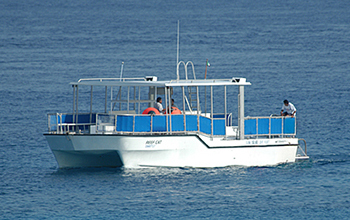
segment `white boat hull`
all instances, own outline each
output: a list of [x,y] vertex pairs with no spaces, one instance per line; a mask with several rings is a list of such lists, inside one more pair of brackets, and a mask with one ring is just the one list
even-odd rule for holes
[[298,138],[293,138],[256,139],[238,140],[225,140],[222,138],[215,138],[211,139],[205,136],[189,135],[160,135],[142,136],[120,135],[83,135],[75,134],[69,135],[49,134],[45,134],[47,140],[60,168],[75,167],[125,167],[129,168],[148,167],[196,167],[201,168],[235,166],[271,166],[283,163],[295,162],[298,145]]

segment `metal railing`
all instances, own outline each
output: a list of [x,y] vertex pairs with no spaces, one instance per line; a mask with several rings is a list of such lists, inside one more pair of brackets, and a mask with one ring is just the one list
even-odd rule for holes
[[174,134],[195,133],[210,136],[225,136],[225,118],[212,118],[196,115],[185,115],[181,114],[169,115],[156,115],[134,114],[113,115],[107,114],[97,114],[96,132],[100,132],[104,133],[109,132],[127,134]]
[[[298,147],[296,156],[296,160],[302,160],[309,159],[309,156],[307,154],[307,147],[306,140],[301,138],[299,138],[298,141]],[[301,144],[299,143],[302,142],[303,142],[304,148],[304,150]]]
[[53,133],[62,134],[71,132],[76,133],[89,133],[90,131],[90,126],[96,124],[96,113],[82,113],[78,114],[66,113],[52,113],[48,114],[48,131],[49,133]]
[[280,137],[296,137],[296,117],[273,116],[268,117],[245,117],[244,130],[245,128],[245,138],[252,138],[265,137],[269,138]]
[[[232,116],[229,113],[226,117],[215,117],[219,114],[213,117],[206,117],[202,115],[195,114],[185,115],[181,114],[167,115],[160,115],[130,114],[90,113],[81,113],[77,115],[70,113],[55,113],[51,114],[48,114],[48,129],[49,133],[63,134],[70,133],[104,133],[141,134],[176,134],[191,133],[202,134],[208,136],[225,136],[227,123],[232,124],[231,120]],[[74,119],[78,118],[77,123]]]
[[[158,115],[132,114],[89,113],[81,113],[77,115],[70,113],[56,113],[52,114],[48,114],[48,129],[49,133],[55,133],[59,134],[72,133],[91,134],[95,133],[122,134],[163,134],[202,134],[211,137],[226,137],[231,136],[226,133],[226,128],[232,127],[232,114],[216,113],[209,117],[205,117],[204,115],[192,114]],[[284,137],[296,137],[296,118],[275,116],[268,117],[245,117],[245,139],[263,137],[267,138]]]

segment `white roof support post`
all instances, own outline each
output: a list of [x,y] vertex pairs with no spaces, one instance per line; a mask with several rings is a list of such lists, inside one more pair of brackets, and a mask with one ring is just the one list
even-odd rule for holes
[[150,100],[154,100],[155,101],[151,102],[151,106],[149,107],[154,107],[155,103],[156,99],[157,101],[158,96],[157,91],[158,91],[158,87],[156,86],[152,88],[154,88],[154,94],[153,99],[151,96]]
[[140,107],[141,103],[140,101],[141,99],[141,94],[140,85],[138,88],[138,101],[139,99],[138,108],[138,114],[141,114],[141,108],[140,110],[141,105]]
[[[226,130],[227,122],[227,93],[226,95],[227,91],[226,84],[224,87],[224,115],[225,121],[224,119],[225,123],[225,128]],[[225,138],[227,137],[226,132],[225,130]]]
[[[74,116],[74,115],[73,113],[73,123],[75,122],[77,125],[78,121],[78,102],[79,92],[79,88],[80,87],[76,86],[76,110],[75,108],[76,112],[76,113],[75,117]],[[75,131],[79,130],[78,129],[75,125]],[[77,119],[74,119],[75,118],[76,118]]]
[[197,111],[199,112],[200,111],[200,107],[199,94],[199,88],[197,85],[196,90],[197,96],[196,94],[197,98],[196,96],[197,100]]
[[93,95],[93,86],[91,86],[90,102],[90,124],[92,120],[92,109]]
[[172,112],[171,99],[171,88],[169,87],[167,88],[168,92],[168,106],[167,110],[169,115],[169,122],[170,134],[172,134],[172,121],[171,116]]
[[76,92],[76,113],[77,115],[76,118],[77,116],[76,123],[78,122],[78,111],[79,113],[78,106],[79,92],[79,88],[77,85]]
[[[121,100],[122,88],[122,86],[120,86],[119,89],[119,100]],[[119,102],[119,112],[121,109],[121,104],[123,103]]]
[[115,87],[111,86],[110,95],[110,109],[111,113],[113,110],[113,106],[115,103],[113,105],[113,88]]
[[73,85],[73,113],[72,111],[73,115],[73,122],[74,124],[74,119],[75,117],[74,118],[75,114],[75,104],[76,100],[74,99],[76,99],[75,95],[76,91],[76,85]]
[[130,86],[128,86],[127,89],[127,113],[129,113],[129,107],[130,101],[129,103],[130,99]]
[[181,87],[182,89],[182,96],[183,108],[183,112],[182,110],[184,121],[183,119],[184,127],[184,131],[186,131],[186,122],[185,107],[185,91],[183,86]]
[[[79,88],[77,85],[76,92],[76,119],[75,123],[78,123],[78,102],[79,92]],[[74,118],[73,121],[74,123]]]
[[210,86],[211,92],[211,117],[210,115],[211,122],[211,138],[213,138],[213,113],[214,115],[213,108],[213,86]]
[[[168,111],[165,111],[166,119],[166,130],[168,133],[168,123],[169,125],[168,116]],[[165,109],[167,109],[167,91],[168,91],[166,87],[164,87],[165,93]]]
[[[136,100],[136,86],[134,86],[134,100]],[[134,109],[136,112],[136,102],[134,102]]]
[[204,112],[206,116],[207,110],[207,92],[206,88],[208,87],[204,86],[205,93],[204,98],[205,102],[204,107]]
[[107,113],[107,90],[108,90],[107,86],[105,86],[105,113]]
[[155,104],[158,97],[156,96],[158,96],[157,92],[158,88],[157,86],[152,86],[148,88],[150,89],[149,90],[148,99],[150,100],[154,100],[152,101],[148,104],[148,107],[154,107],[154,103]]
[[[198,92],[197,93],[197,123],[198,133],[200,133],[200,113],[198,107],[199,99]],[[197,85],[196,87],[196,91],[198,91],[198,87]]]
[[239,88],[239,98],[238,102],[239,106],[238,105],[239,120],[238,124],[239,134],[239,139],[242,140],[244,139],[244,86],[240,85]]

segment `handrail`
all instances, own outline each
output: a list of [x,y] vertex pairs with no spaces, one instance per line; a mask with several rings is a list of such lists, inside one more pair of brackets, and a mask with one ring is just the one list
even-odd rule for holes
[[184,61],[179,61],[177,65],[177,80],[180,80],[179,71],[180,64],[183,64],[185,69],[185,79],[188,80],[187,68],[188,64],[191,64],[192,65],[193,77],[195,81],[196,79],[194,65],[192,61],[188,61],[186,64]]
[[191,113],[192,113],[192,108],[190,106],[189,102],[186,95],[185,97],[184,95],[186,103]]
[[[49,113],[48,116],[48,131],[51,132],[61,133],[70,132],[75,132],[81,130],[80,128],[82,127],[84,131],[86,130],[85,126],[90,126],[96,124],[93,120],[92,121],[93,117],[91,117],[97,113],[81,113],[77,114],[71,113]],[[64,116],[68,116],[69,118],[68,119],[63,117]],[[77,121],[75,120],[79,117],[77,116],[81,116]],[[81,117],[85,115],[90,117],[83,117]],[[51,128],[56,127],[56,130]],[[64,120],[68,120],[68,122],[66,121]],[[78,122],[81,121],[80,123]]]
[[[63,134],[72,132],[74,133],[83,131],[83,133],[89,133],[91,126],[95,126],[97,131],[104,132],[103,128],[109,129],[108,132],[119,133],[149,134],[160,133],[170,134],[175,133],[193,133],[202,134],[208,136],[224,136],[226,124],[218,122],[216,122],[221,120],[225,122],[225,118],[211,118],[203,116],[200,116],[200,122],[195,128],[195,129],[187,127],[185,124],[187,120],[190,120],[190,117],[194,116],[196,121],[199,121],[198,115],[187,114],[165,115],[160,115],[159,116],[170,117],[178,116],[183,117],[183,122],[171,124],[161,124],[163,119],[158,117],[158,115],[151,117],[153,116],[142,114],[121,114],[119,115],[107,113],[93,113],[95,121],[87,121],[87,117],[82,117],[82,115],[90,115],[90,113],[80,113],[79,122],[73,122],[73,113],[54,113],[52,114],[48,114],[48,131],[51,133]],[[136,117],[150,117],[150,122],[149,127],[139,124],[137,125],[142,127],[136,127]],[[219,130],[213,130],[212,126],[207,127],[205,123],[209,122],[205,120],[216,121],[211,123],[219,124]],[[126,116],[119,119],[124,119],[125,121],[118,125],[118,116]],[[124,127],[123,123],[131,123]],[[156,119],[162,120],[155,123],[155,118]],[[126,118],[128,117],[132,117],[132,121]],[[141,123],[143,123],[143,119],[141,119]]]
[[300,140],[304,142],[305,146],[305,150],[302,149],[300,145],[299,144],[299,149],[303,152],[306,157],[307,155],[307,147],[306,140],[301,138],[299,138],[298,141]]
[[[272,116],[267,116],[249,117],[251,116],[244,117],[244,121],[255,120],[256,120],[256,122],[255,127],[256,131],[252,131],[252,130],[245,126],[245,137],[252,137],[267,136],[270,138],[273,136],[279,135],[286,136],[296,136],[296,117],[275,116],[271,115]],[[293,127],[288,126],[288,124],[283,124],[285,123],[285,119],[289,119],[287,118],[294,118],[294,123]],[[261,127],[259,124],[259,119],[269,119],[268,126],[268,133],[266,130],[266,124],[262,123]],[[276,123],[272,123],[272,119],[281,119],[281,124]],[[293,129],[292,133],[289,132],[284,130],[286,127],[288,130]],[[272,128],[274,128],[274,131],[272,131]]]
[[[298,148],[297,150],[295,159],[298,160],[305,160],[309,159],[309,156],[307,154],[307,148],[306,141],[304,139],[300,138],[298,140]],[[304,151],[303,149],[301,145],[300,146],[299,141],[303,141],[304,143]]]
[[[146,117],[151,115],[139,114],[91,113],[79,113],[79,122],[73,122],[73,113],[56,113],[52,114],[48,114],[48,129],[50,133],[54,133],[79,132],[84,131],[84,133],[89,132],[90,126],[96,126],[95,130],[104,129],[107,125],[109,132],[118,133],[150,134],[159,133],[169,134],[174,133],[195,133],[213,137],[227,136],[225,129],[228,127],[232,127],[232,112],[223,117],[214,117],[217,115],[224,115],[224,113],[215,113],[209,117],[202,115],[184,114],[180,114],[182,122],[178,123],[178,119],[174,120],[174,123],[171,128],[166,124],[162,124],[162,118],[157,118],[158,115],[154,116],[149,119],[142,119],[139,117]],[[249,138],[263,136],[271,138],[296,135],[296,128],[294,127],[291,133],[285,133],[283,130],[279,133],[275,133],[271,131],[271,119],[276,118],[282,119],[286,117],[274,116],[267,117],[264,116],[260,117],[245,117],[245,120],[250,119],[256,120],[256,128],[254,126],[256,133],[244,135]],[[268,125],[268,131],[265,126],[265,133],[259,133],[259,119],[270,119]],[[121,125],[117,121],[123,119],[125,123],[131,123],[132,127],[117,127]],[[193,120],[197,121],[197,125],[191,128],[187,126],[194,122]],[[280,123],[278,120],[276,124],[281,123],[278,128],[283,129],[283,119]],[[175,115],[160,115],[158,116],[170,117],[177,116]],[[145,125],[143,120],[146,120],[146,124],[149,123],[149,127]],[[140,129],[141,123],[144,127]],[[90,115],[90,117],[84,116],[85,115]],[[267,126],[266,120],[264,125]],[[125,117],[117,117],[119,116],[127,116]],[[255,123],[251,121],[251,125]],[[126,119],[131,116],[132,118]],[[196,118],[191,118],[193,116]],[[158,128],[153,126],[158,126]]]

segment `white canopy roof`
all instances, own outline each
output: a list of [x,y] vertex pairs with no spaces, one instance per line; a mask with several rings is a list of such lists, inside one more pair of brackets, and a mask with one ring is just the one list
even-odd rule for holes
[[151,86],[160,87],[164,87],[168,86],[170,87],[193,86],[230,86],[234,85],[239,86],[251,85],[251,83],[246,81],[246,78],[219,79],[185,80],[181,80],[159,81],[147,81],[143,78],[125,79],[120,80],[119,78],[91,78],[89,79],[81,79],[77,82],[72,82],[69,84],[73,85],[104,86],[134,86],[138,87],[139,86],[143,87],[143,86],[147,87]]

